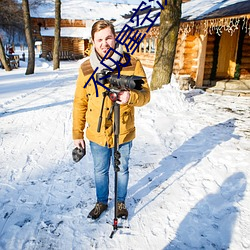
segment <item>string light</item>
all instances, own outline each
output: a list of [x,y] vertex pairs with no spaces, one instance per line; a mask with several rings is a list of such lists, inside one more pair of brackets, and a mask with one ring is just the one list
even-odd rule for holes
[[221,18],[207,20],[203,20],[199,22],[182,22],[180,25],[179,33],[182,34],[187,35],[192,32],[195,33],[201,33],[202,31],[205,36],[208,34],[213,34],[211,33],[216,32],[216,34],[220,36],[221,35],[223,31],[229,32],[231,36],[233,35],[235,31],[239,29],[240,20],[242,19],[243,21],[242,29],[249,35],[250,35],[250,17],[248,16],[240,16],[242,17]]

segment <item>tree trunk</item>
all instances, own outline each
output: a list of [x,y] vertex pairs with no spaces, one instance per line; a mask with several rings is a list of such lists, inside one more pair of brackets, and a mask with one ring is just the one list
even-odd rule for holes
[[163,84],[167,84],[170,83],[174,60],[179,28],[181,13],[181,6],[182,0],[168,0],[165,6],[165,0],[162,0],[162,5],[164,6],[164,10],[161,11],[160,20],[160,28],[158,41],[156,54],[153,71],[151,84],[150,85],[152,90],[156,89],[161,88]]
[[30,18],[29,1],[27,0],[22,0],[22,6],[24,18],[25,34],[28,47],[28,63],[25,75],[33,74],[34,73],[35,63],[35,54],[34,43],[32,35],[32,30]]
[[2,43],[1,36],[0,39],[0,59],[1,63],[6,71],[11,71],[11,69],[7,62],[5,53],[3,44]]
[[60,49],[60,34],[61,10],[61,0],[55,0],[55,26],[54,41],[53,58],[53,70],[60,68],[59,47]]

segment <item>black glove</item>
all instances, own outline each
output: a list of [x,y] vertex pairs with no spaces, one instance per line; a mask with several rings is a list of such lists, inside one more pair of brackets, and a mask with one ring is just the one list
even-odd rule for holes
[[78,162],[83,158],[86,153],[86,149],[81,147],[80,145],[80,147],[76,147],[72,152],[72,156],[74,161],[77,162]]

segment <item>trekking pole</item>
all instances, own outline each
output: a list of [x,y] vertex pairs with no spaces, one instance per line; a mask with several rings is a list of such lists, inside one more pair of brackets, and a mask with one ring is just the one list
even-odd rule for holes
[[118,229],[118,225],[117,210],[118,210],[117,203],[118,183],[118,173],[120,170],[119,166],[120,164],[120,160],[119,143],[120,123],[120,105],[115,102],[114,103],[114,169],[115,175],[114,182],[114,203],[115,201],[114,208],[114,214],[113,229],[111,233],[110,238],[112,238],[115,233]]

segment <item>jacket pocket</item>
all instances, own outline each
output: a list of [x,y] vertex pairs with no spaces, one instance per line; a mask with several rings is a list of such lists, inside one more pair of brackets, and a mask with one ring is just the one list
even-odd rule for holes
[[120,133],[123,134],[128,132],[132,130],[134,130],[134,111],[133,107],[124,107],[121,111],[120,129]]

